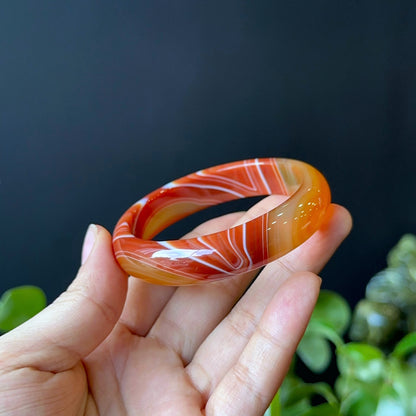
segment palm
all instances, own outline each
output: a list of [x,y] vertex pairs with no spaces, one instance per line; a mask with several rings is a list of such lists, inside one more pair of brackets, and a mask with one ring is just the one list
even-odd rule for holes
[[[108,342],[87,360],[86,367],[91,383],[91,399],[99,410],[99,414],[145,414],[164,415],[173,410],[182,415],[194,414],[202,408],[202,398],[189,379],[180,356],[171,349],[162,344],[156,339],[148,337],[142,337],[131,334],[129,330],[120,326]],[[113,360],[107,359],[113,355]]]

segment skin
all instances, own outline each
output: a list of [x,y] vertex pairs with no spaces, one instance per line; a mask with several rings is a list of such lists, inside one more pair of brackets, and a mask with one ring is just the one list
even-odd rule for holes
[[[110,233],[100,226],[93,226],[84,244],[82,265],[75,280],[59,298],[38,315],[0,338],[0,415],[186,415],[262,415],[277,391],[287,371],[293,354],[306,327],[319,293],[320,278],[316,276],[351,229],[351,218],[344,208],[331,204],[325,225],[304,244],[282,258],[270,264],[256,277],[251,273],[213,284],[178,288],[155,286],[127,276],[119,267],[113,256]],[[213,232],[249,219],[274,203],[273,198],[267,198],[246,213],[235,213],[207,222],[192,232],[193,236]]]

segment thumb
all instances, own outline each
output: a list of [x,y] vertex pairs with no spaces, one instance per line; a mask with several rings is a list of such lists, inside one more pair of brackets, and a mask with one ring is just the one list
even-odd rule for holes
[[110,333],[118,320],[124,304],[127,288],[127,276],[121,269],[115,259],[112,251],[111,236],[103,227],[91,225],[88,229],[84,242],[82,257],[83,264],[79,270],[78,275],[66,291],[62,294],[50,305],[36,316],[19,327],[0,338],[0,359],[8,367],[34,367],[40,370],[56,372],[64,371],[72,367],[82,358],[86,356],[96,348]]

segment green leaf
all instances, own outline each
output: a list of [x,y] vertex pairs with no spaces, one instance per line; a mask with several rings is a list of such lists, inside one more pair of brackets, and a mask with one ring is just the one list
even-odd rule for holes
[[349,394],[341,403],[340,409],[340,413],[345,416],[374,416],[377,406],[377,395],[373,392],[364,386],[360,389],[356,389]]
[[303,399],[303,400],[296,402],[294,405],[283,408],[281,412],[281,416],[304,416],[306,412],[310,410],[312,407],[307,399]]
[[292,374],[288,374],[283,381],[278,393],[280,402],[283,407],[289,406],[287,404],[301,399],[304,397],[298,397],[294,396],[293,392],[300,386],[304,384],[303,380]]
[[343,340],[331,326],[324,322],[317,320],[315,320],[310,322],[304,335],[298,347],[297,352],[302,361],[307,365],[310,370],[318,373],[324,371],[329,365],[331,358],[331,351],[327,339],[334,343],[337,348],[343,345]]
[[388,254],[387,259],[388,265],[391,267],[398,267],[404,265],[408,267],[416,264],[416,236],[411,234],[405,234],[399,241],[396,246],[392,248]]
[[317,321],[325,324],[335,330],[337,334],[343,334],[348,326],[351,316],[351,310],[346,300],[338,294],[334,292],[326,290],[321,290],[317,303],[312,314],[311,321]]
[[302,380],[293,374],[288,374],[285,378],[278,392],[274,398],[266,414],[268,416],[300,416],[311,407],[308,398],[298,394],[297,389],[305,383]]
[[[271,405],[271,411],[268,415],[291,416],[303,416],[308,410],[313,409],[311,402],[312,397],[319,395],[323,397],[333,408],[339,408],[339,402],[331,388],[327,383],[304,383],[300,378],[290,375],[285,378],[278,395],[276,395]],[[275,402],[279,399],[279,403]]]
[[323,290],[321,292],[305,334],[298,347],[297,352],[299,356],[308,368],[312,371],[317,373],[322,372],[327,368],[331,360],[331,350],[327,340],[333,342],[337,347],[343,344],[343,340],[340,336],[345,330],[349,322],[351,314],[348,304],[342,297],[333,292]]
[[304,383],[298,386],[295,391],[293,396],[302,397],[306,397],[310,399],[314,396],[318,395],[323,397],[330,405],[334,406],[338,406],[338,401],[331,388],[327,383],[320,382],[318,383]]
[[301,381],[291,389],[290,394],[288,394],[284,403],[284,407],[289,407],[300,401],[304,399],[310,400],[314,395],[320,395],[333,404],[338,402],[332,391],[329,385],[325,383],[305,383]]
[[273,399],[269,407],[268,412],[266,412],[266,415],[275,416],[281,416],[281,408],[280,397],[280,393],[278,392]]
[[381,389],[380,396],[377,407],[376,411],[375,416],[407,416],[405,405],[401,400],[397,392],[390,384],[384,384]]
[[332,354],[329,344],[327,340],[321,337],[308,333],[310,334],[305,334],[298,346],[297,351],[298,354],[301,359],[310,370],[316,373],[322,372],[327,368],[330,363]]
[[371,278],[366,287],[366,298],[374,302],[387,303],[392,303],[401,309],[405,309],[410,306],[416,304],[416,295],[415,280],[411,276],[409,270],[406,266],[402,265],[394,268],[390,267],[381,271]]
[[416,304],[409,306],[406,309],[406,315],[405,319],[406,319],[407,332],[416,332]]
[[33,286],[22,286],[5,291],[0,299],[0,331],[7,332],[18,326],[38,313],[46,306],[46,297],[44,293],[40,288]]
[[416,332],[412,332],[403,337],[396,345],[391,355],[397,358],[403,358],[407,355],[415,351],[416,351]]
[[350,338],[354,341],[363,341],[375,345],[379,345],[387,342],[397,330],[400,320],[400,311],[394,304],[382,303],[373,301],[366,299],[362,299],[356,306],[354,310],[350,331]]
[[416,236],[411,234],[406,234],[400,240],[396,246],[392,248],[388,254],[387,259],[388,267],[378,273],[371,279],[366,288],[366,298],[376,302],[387,303],[391,303],[404,310],[416,304]]
[[313,407],[304,413],[303,416],[339,416],[340,414],[339,408],[338,406],[334,406],[328,403],[326,403]]
[[330,341],[337,347],[341,347],[344,343],[342,339],[338,334],[336,330],[330,325],[325,322],[316,320],[310,322],[304,335],[314,336],[318,336],[326,339]]
[[349,343],[342,346],[337,349],[337,362],[340,373],[348,377],[366,382],[373,382],[382,379],[384,375],[386,362],[383,352],[377,348],[366,344],[358,343]]
[[329,404],[337,405],[338,401],[330,386],[326,383],[321,382],[317,383],[305,383],[299,378],[292,376],[290,377],[286,377],[279,391],[280,397],[280,401],[283,407],[288,407],[305,398],[310,399],[314,396],[319,395],[323,397]]
[[416,407],[416,367],[412,365],[402,361],[395,357],[390,357],[389,361],[389,380],[388,384],[392,386],[405,410],[407,415],[412,413]]

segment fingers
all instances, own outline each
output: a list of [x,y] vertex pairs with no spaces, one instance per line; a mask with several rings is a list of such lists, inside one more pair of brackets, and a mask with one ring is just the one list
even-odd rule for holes
[[215,329],[203,343],[187,368],[191,378],[199,390],[208,396],[214,389],[229,369],[233,366],[255,330],[266,307],[287,279],[296,272],[307,271],[317,273],[329,259],[335,250],[346,236],[351,228],[351,217],[345,209],[333,204],[323,227],[301,246],[282,258],[268,265],[257,278],[250,288],[235,306],[231,312]]
[[141,336],[145,336],[159,315],[162,309],[172,296],[176,289],[176,287],[160,286],[146,282],[134,277],[130,276],[128,282],[128,289],[126,302],[119,322],[124,326],[132,333]]
[[[293,355],[306,327],[319,293],[320,279],[311,273],[300,273],[293,276],[283,284],[278,293],[274,295],[262,316],[255,330],[241,354],[239,358],[216,387],[209,399],[206,406],[206,414],[223,416],[244,414],[248,416],[263,414],[280,386],[287,371]],[[217,351],[222,349],[220,342],[217,346]]]
[[36,316],[0,339],[0,360],[4,361],[4,365],[17,368],[30,366],[45,371],[59,372],[71,368],[82,358],[86,356],[92,351],[104,340],[114,327],[121,313],[125,299],[127,287],[127,277],[118,265],[113,255],[110,235],[104,228],[97,226],[91,226],[84,243],[83,256],[84,263],[81,267],[76,278],[67,290],[53,303]]

